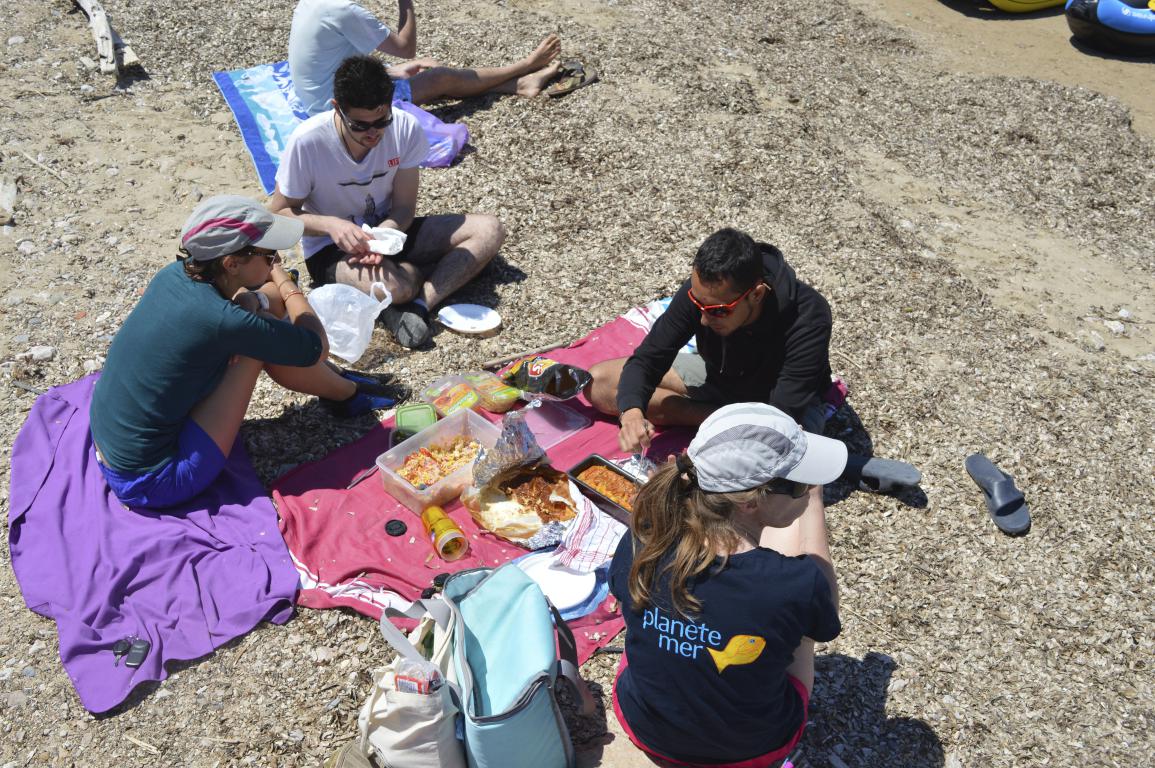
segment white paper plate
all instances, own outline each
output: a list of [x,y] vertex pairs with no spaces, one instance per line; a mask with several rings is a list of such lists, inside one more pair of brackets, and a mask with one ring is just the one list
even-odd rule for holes
[[455,304],[442,307],[437,314],[437,320],[451,330],[465,334],[482,334],[492,332],[501,327],[501,317],[495,310],[481,305],[471,304]]
[[555,553],[550,551],[525,555],[516,561],[518,566],[532,579],[536,582],[543,592],[560,612],[579,605],[586,601],[597,587],[597,578],[594,572],[582,573],[555,565]]

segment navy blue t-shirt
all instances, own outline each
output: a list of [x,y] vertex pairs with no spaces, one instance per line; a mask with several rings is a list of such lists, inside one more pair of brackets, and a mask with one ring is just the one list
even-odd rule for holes
[[839,635],[841,627],[828,580],[814,560],[808,556],[787,557],[764,547],[731,556],[723,569],[712,569],[687,587],[702,604],[701,614],[689,618],[678,615],[672,608],[667,577],[661,573],[652,592],[653,604],[640,613],[634,612],[627,581],[633,560],[633,539],[629,533],[621,540],[610,569],[610,589],[621,603],[627,629],[625,648],[628,665],[617,685],[618,704],[635,736],[651,749],[673,759],[694,763],[730,763],[752,758],[781,748],[803,722],[802,703],[785,673],[803,636],[826,643]]

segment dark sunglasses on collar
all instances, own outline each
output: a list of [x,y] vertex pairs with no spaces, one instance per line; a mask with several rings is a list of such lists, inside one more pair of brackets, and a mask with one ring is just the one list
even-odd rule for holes
[[755,283],[734,300],[728,303],[707,305],[703,304],[696,298],[691,290],[688,291],[688,296],[690,300],[699,311],[710,316],[720,318],[727,317],[732,314],[739,303],[756,288],[759,283]]
[[783,478],[776,478],[765,484],[769,493],[783,495],[787,495],[794,499],[798,499],[806,496],[812,486],[808,484],[793,481]]
[[346,115],[340,107],[337,107],[337,111],[347,128],[354,132],[367,132],[375,129],[380,130],[389,126],[393,119],[392,108],[387,115],[375,121],[369,122],[365,122],[353,120]]

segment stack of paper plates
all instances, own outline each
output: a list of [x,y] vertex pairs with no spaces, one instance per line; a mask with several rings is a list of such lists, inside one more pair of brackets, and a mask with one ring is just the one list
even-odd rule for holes
[[596,604],[574,615],[575,610],[587,605],[606,582],[599,580],[596,572],[582,573],[557,565],[553,549],[530,553],[520,558],[516,562],[519,567],[538,584],[546,596],[567,620],[590,612],[596,608]]

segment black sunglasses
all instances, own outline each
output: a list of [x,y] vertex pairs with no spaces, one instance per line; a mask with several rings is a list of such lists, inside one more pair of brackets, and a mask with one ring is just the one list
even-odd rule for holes
[[236,255],[247,258],[258,257],[264,257],[270,264],[274,264],[278,260],[279,256],[278,251],[274,250],[259,248],[255,246],[249,246]]
[[769,493],[783,495],[787,495],[795,499],[799,499],[807,495],[812,486],[808,484],[789,480],[784,478],[775,478],[766,484]]
[[393,119],[392,109],[386,116],[371,122],[365,122],[353,120],[346,115],[340,107],[337,107],[337,111],[348,129],[354,132],[367,132],[374,129],[383,129],[389,126]]

